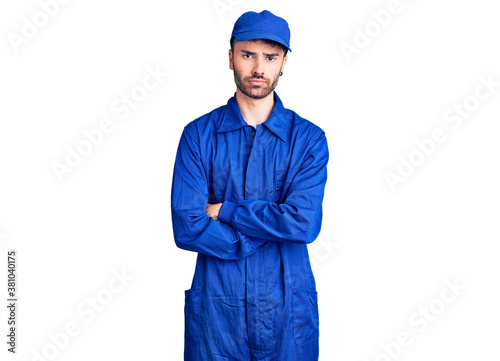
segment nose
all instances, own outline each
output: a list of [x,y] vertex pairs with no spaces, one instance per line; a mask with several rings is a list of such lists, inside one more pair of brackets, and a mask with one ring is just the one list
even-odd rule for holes
[[262,76],[264,75],[263,60],[262,61],[261,57],[257,56],[255,59],[253,68],[252,73],[255,76]]

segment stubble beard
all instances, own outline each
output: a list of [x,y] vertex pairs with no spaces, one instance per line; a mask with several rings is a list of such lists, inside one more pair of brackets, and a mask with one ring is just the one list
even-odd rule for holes
[[254,79],[264,81],[269,84],[268,80],[263,77],[254,76],[243,79],[242,72],[234,68],[233,72],[236,85],[239,90],[245,95],[253,99],[262,99],[268,96],[276,88],[279,79],[279,75],[276,75],[272,82],[270,86],[260,85],[262,86],[255,86],[248,83],[250,81]]

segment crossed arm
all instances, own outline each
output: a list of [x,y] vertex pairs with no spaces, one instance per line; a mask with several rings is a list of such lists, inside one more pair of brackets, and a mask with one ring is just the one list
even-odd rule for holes
[[268,241],[285,242],[310,243],[318,236],[321,227],[323,194],[326,181],[326,167],[328,160],[328,149],[324,132],[312,143],[289,187],[284,202],[280,204],[264,200],[242,200],[236,203],[230,202],[207,204],[208,196],[208,186],[205,172],[201,160],[200,144],[193,130],[185,128],[180,141],[175,164],[172,186],[171,208],[175,242],[180,248],[213,256],[224,259],[240,259],[252,254],[259,246]]

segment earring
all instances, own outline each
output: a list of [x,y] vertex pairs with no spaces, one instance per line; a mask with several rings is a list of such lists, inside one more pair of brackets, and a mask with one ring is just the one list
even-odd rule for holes
[[278,75],[282,76],[283,74],[283,72],[279,72],[281,73]]

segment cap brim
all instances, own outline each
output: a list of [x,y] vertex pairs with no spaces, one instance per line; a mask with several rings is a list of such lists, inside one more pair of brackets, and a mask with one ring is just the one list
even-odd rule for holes
[[250,32],[246,32],[235,34],[234,35],[237,41],[243,41],[259,39],[263,39],[272,40],[277,42],[286,47],[290,52],[292,51],[288,44],[281,38],[267,32],[259,31],[248,31]]

